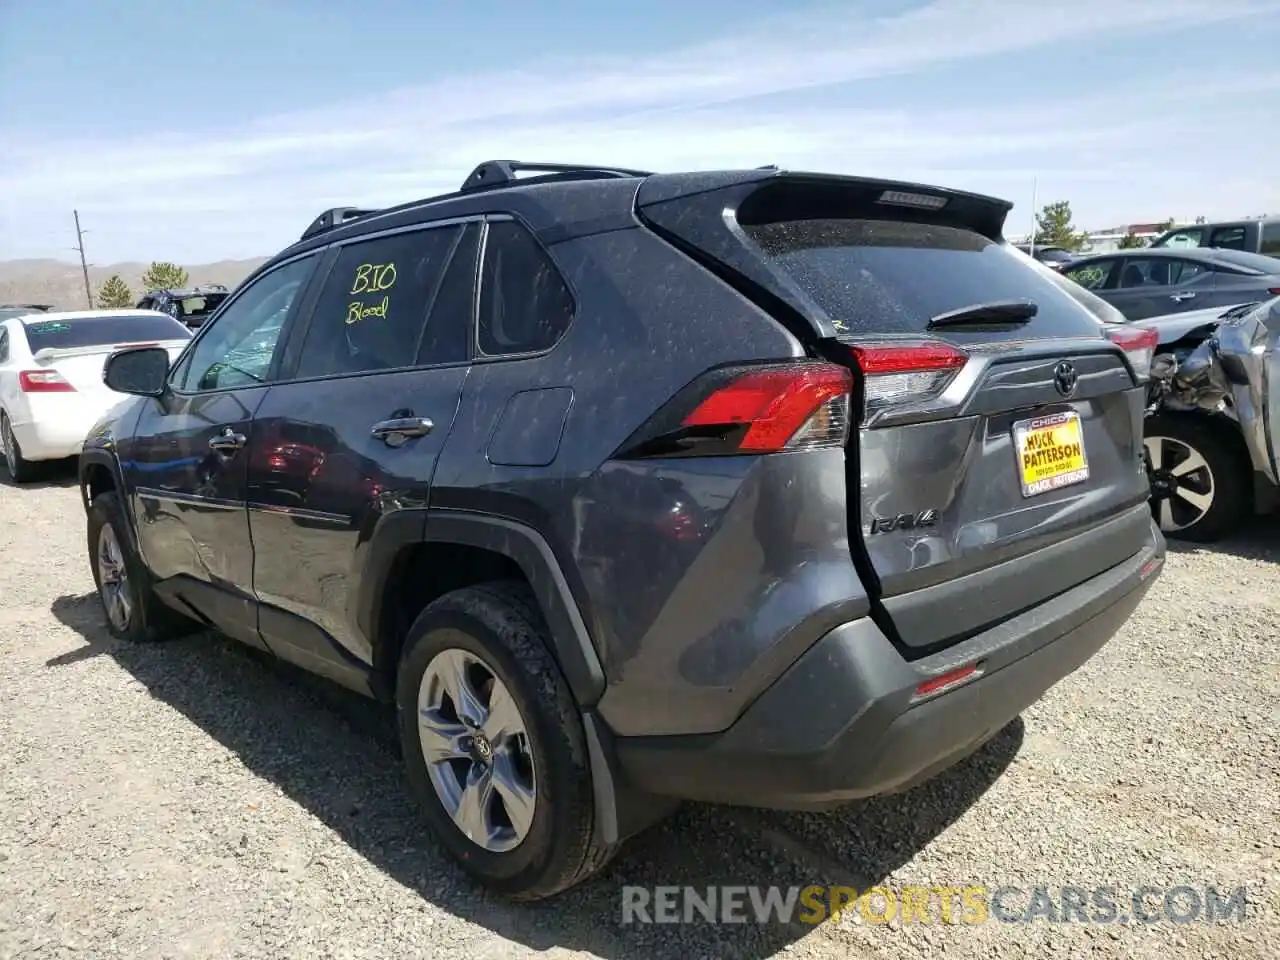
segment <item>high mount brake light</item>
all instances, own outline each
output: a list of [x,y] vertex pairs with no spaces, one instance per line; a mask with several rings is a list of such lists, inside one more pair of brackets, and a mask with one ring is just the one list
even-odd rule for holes
[[903,343],[868,344],[853,346],[851,351],[863,376],[865,412],[867,416],[883,408],[931,400],[942,393],[968,361],[968,353],[944,342],[923,340]]
[[26,393],[75,392],[75,388],[56,371],[52,370],[24,370],[19,372],[18,378],[20,391]]
[[1122,349],[1130,359],[1135,374],[1140,381],[1149,379],[1155,351],[1159,344],[1159,336],[1156,330],[1148,328],[1126,327],[1106,330],[1107,337]]
[[844,367],[827,363],[807,361],[720,369],[708,373],[677,395],[623,446],[620,457],[676,457],[775,453],[780,451],[843,447],[848,435],[852,373]]

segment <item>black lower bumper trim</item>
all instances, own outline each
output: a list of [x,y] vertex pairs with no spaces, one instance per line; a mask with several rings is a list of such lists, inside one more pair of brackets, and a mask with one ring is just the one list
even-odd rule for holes
[[[634,788],[692,800],[780,809],[826,809],[862,797],[895,792],[941,771],[973,751],[1095,654],[1131,616],[1157,574],[1165,542],[1153,525],[1149,547],[1118,566],[985,633],[920,661],[906,662],[869,618],[847,623],[830,632],[776,682],[728,730],[716,735],[620,738],[615,744],[621,769]],[[914,700],[919,683],[965,665],[981,662],[982,677],[928,699]]]

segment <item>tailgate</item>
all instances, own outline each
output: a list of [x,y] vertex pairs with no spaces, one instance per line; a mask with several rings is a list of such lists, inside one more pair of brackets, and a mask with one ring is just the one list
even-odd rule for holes
[[[816,353],[858,369],[862,420],[848,447],[849,528],[863,531],[852,549],[884,622],[902,646],[921,654],[960,641],[1116,565],[1140,550],[1149,532],[1148,487],[1141,457],[1144,389],[1138,364],[1103,334],[1098,317],[1108,313],[1051,271],[1008,247],[1000,238],[1009,205],[991,198],[886,181],[770,173],[681,197],[655,177],[642,184],[638,197],[642,219],[772,312]],[[980,303],[1002,307],[966,319]],[[948,313],[952,324],[929,327]]]

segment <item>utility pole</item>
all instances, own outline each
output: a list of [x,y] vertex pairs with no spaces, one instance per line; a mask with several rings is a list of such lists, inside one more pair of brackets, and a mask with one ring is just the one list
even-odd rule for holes
[[89,309],[93,309],[93,300],[88,273],[83,241],[83,232],[81,228],[78,214],[78,210],[73,210],[77,236],[77,247],[80,257],[87,301]]

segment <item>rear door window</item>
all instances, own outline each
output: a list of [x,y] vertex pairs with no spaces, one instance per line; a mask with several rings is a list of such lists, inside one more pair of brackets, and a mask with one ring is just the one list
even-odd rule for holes
[[1204,243],[1205,231],[1203,227],[1194,227],[1173,232],[1166,238],[1154,245],[1161,247],[1199,247]]
[[[429,307],[435,297],[462,228],[454,225],[384,236],[345,245],[341,249],[316,301],[296,372],[298,378],[347,375],[413,367],[426,326]],[[458,331],[459,343],[465,343],[466,330]]]
[[428,313],[426,324],[417,352],[417,364],[421,366],[447,364],[469,360],[473,318],[477,259],[481,227],[478,222],[465,225],[464,231],[455,248]]
[[1243,251],[1247,249],[1246,242],[1246,228],[1242,226],[1215,228],[1210,235],[1208,246],[1223,249],[1230,249]]
[[1063,275],[1088,290],[1095,291],[1103,289],[1107,284],[1117,261],[1113,259],[1094,261],[1064,270]]
[[125,343],[158,342],[190,339],[191,331],[173,319],[161,316],[124,316],[86,317],[68,320],[24,320],[23,324],[29,348],[33,354],[43,349],[73,349],[108,346]]
[[[748,225],[742,228],[773,265],[791,278],[825,312],[841,335],[924,334],[931,317],[972,305],[998,301],[1030,299],[1040,308],[1032,322],[1017,328],[1019,338],[1096,335],[1096,322],[1086,309],[1040,271],[1048,271],[1006,245],[959,227],[870,219],[816,219]],[[961,332],[966,339],[1009,339],[1009,331],[981,335],[974,331],[946,330],[938,333],[950,337]]]
[[1280,257],[1280,222],[1266,224],[1263,230],[1260,247],[1260,253],[1275,257]]
[[1127,259],[1119,277],[1118,288],[1127,289],[1149,286],[1162,286],[1185,285],[1210,272],[1206,266],[1197,262],[1166,257],[1134,257]]

